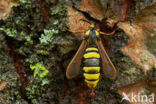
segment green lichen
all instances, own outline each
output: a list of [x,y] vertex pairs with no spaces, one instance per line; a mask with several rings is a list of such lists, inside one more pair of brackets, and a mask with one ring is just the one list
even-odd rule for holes
[[6,43],[5,36],[1,34],[0,35],[0,43],[1,41],[0,48],[0,82],[2,81],[6,81],[6,85],[5,85],[3,90],[0,91],[0,104],[19,104],[16,102],[22,102],[22,104],[27,104],[25,100],[20,96],[20,89],[21,85],[19,76],[16,72],[16,67],[15,69],[14,65],[11,60],[13,60],[9,57],[8,50],[9,50]]
[[40,51],[41,55],[47,55],[47,51],[46,50],[42,50]]
[[[122,51],[120,50],[128,44],[129,37],[121,30],[117,30],[114,35],[112,35],[110,41],[109,40],[108,38],[108,40],[110,45],[109,44],[109,49],[114,51],[111,52],[110,50],[109,52],[111,60],[116,68],[118,72],[119,73],[116,81],[115,80],[116,85],[115,86],[119,87],[134,83],[138,82],[139,81],[145,77],[144,74],[137,64],[129,57],[125,55],[121,52]],[[128,51],[134,50],[130,48],[129,47]]]
[[[78,48],[80,41],[77,41],[73,34],[68,31],[68,18],[67,9],[68,3],[63,2],[69,0],[59,0],[58,4],[53,4],[54,0],[43,0],[43,6],[38,1],[34,0],[19,0],[19,4],[15,7],[13,7],[10,15],[8,19],[1,21],[1,28],[4,26],[6,30],[10,28],[9,32],[3,31],[2,29],[0,33],[4,36],[4,40],[6,36],[11,38],[12,44],[15,52],[16,52],[20,59],[24,69],[27,76],[28,82],[25,93],[26,93],[26,97],[31,104],[67,104],[74,103],[71,101],[77,101],[77,97],[70,95],[79,89],[81,84],[84,89],[82,78],[74,80],[69,81],[65,80],[65,70],[70,61]],[[125,45],[128,39],[123,37],[123,32],[117,32],[111,37],[112,45],[108,45],[110,49],[108,53],[119,74],[117,81],[120,86],[125,84],[129,84],[136,81],[137,79],[140,80],[143,75],[140,69],[131,59],[126,56],[122,54],[117,52]],[[9,52],[7,48],[6,43],[3,47],[4,42],[0,43],[0,78],[4,80],[5,78],[9,83],[6,87],[0,94],[2,95],[7,94],[7,98],[8,104],[25,104],[25,100],[21,98],[20,87],[21,83],[18,75],[12,63],[11,64],[12,60],[5,54]],[[112,87],[112,81],[109,80],[105,81],[101,72],[101,78],[98,86],[95,90],[97,94],[93,103],[101,104],[106,103],[114,104],[119,103],[120,99],[115,91],[112,90]],[[48,21],[46,25],[44,22],[43,10],[45,5],[49,10],[49,14],[47,17]],[[46,73],[43,72],[48,69],[54,69],[47,72]],[[81,0],[75,0],[76,4],[77,2],[81,3]],[[67,84],[68,90],[65,89]],[[123,77],[119,75],[123,73]],[[13,33],[12,30],[17,31]],[[34,71],[34,75],[32,74]],[[43,62],[41,63],[37,62]],[[111,87],[110,91],[110,85]]]
[[27,3],[27,1],[25,0],[19,0],[20,3]]
[[144,55],[146,56],[140,58],[141,62],[144,63],[146,61],[148,61],[148,55]]
[[[41,11],[37,2],[35,1],[37,0],[19,0],[19,2],[17,6],[16,7],[12,7],[12,10],[8,18],[4,20],[3,21],[1,24],[1,30],[7,35],[15,39],[16,40],[23,41],[27,41],[33,43],[32,41],[34,41],[31,39],[37,36],[38,36],[38,30],[43,31],[40,29],[44,27],[42,26],[41,21],[41,16],[40,18]],[[31,10],[33,9],[34,11]]]
[[51,11],[51,15],[58,15],[58,14],[62,16],[64,15],[66,11],[65,11],[63,7],[61,10],[62,5],[58,4],[60,5],[57,5],[53,11]]
[[58,33],[58,30],[53,30],[55,29],[50,30],[44,29],[44,34],[41,34],[41,37],[39,39],[41,44],[47,44],[51,42],[51,39],[53,35]]
[[9,28],[1,27],[0,30],[1,31],[3,32],[7,35],[11,37],[16,37],[14,36],[18,33],[17,32],[14,28]]
[[3,17],[6,17],[7,15],[7,13],[3,13]]
[[[26,88],[26,94],[28,99],[31,100],[32,104],[43,104],[44,102],[45,101],[49,101],[45,98],[48,97],[46,95],[47,91],[51,91],[50,90],[49,86],[50,82],[47,78],[42,79],[38,77],[32,78],[34,77],[30,77],[28,78],[29,82],[28,86]],[[42,100],[42,98],[43,97],[46,99]]]
[[38,74],[40,78],[43,78],[48,75],[49,72],[42,64],[38,63],[37,63],[34,65],[31,64],[30,67],[32,71],[34,71],[33,77],[34,76],[35,78]]

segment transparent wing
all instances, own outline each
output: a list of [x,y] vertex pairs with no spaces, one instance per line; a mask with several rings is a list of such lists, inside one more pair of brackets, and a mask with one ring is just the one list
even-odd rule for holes
[[104,48],[101,40],[99,39],[96,43],[96,44],[98,47],[101,58],[102,68],[104,75],[109,78],[114,80],[115,79],[117,74],[116,69],[112,63]]
[[79,74],[80,68],[81,63],[83,55],[87,45],[87,42],[84,40],[83,40],[78,50],[73,58],[69,64],[66,70],[66,77],[69,79],[71,79],[75,77]]

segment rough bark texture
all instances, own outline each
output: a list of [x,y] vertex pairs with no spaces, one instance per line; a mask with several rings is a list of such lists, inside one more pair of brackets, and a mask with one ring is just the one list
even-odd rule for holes
[[[65,74],[66,68],[72,58],[76,52],[81,41],[77,40],[82,38],[83,34],[78,32],[82,30],[86,30],[89,25],[82,21],[80,23],[79,19],[85,19],[89,21],[93,21],[85,17],[84,14],[72,8],[71,0],[19,0],[14,0],[10,1],[10,5],[14,5],[10,11],[10,6],[8,7],[9,3],[4,3],[4,0],[0,0],[0,4],[0,56],[0,104],[128,104],[128,101],[121,102],[122,96],[122,92],[127,92],[127,88],[133,88],[129,91],[135,91],[132,84],[143,80],[142,84],[136,84],[138,86],[145,83],[149,86],[145,86],[150,92],[154,92],[156,83],[155,82],[156,72],[154,66],[156,50],[155,44],[156,42],[155,37],[156,31],[155,27],[156,19],[155,11],[148,13],[148,8],[152,8],[151,4],[155,7],[154,0],[144,0],[146,1],[131,0],[73,0],[75,7],[82,11],[89,14],[93,18],[99,21],[97,24],[102,31],[107,33],[115,31],[114,35],[108,36],[102,36],[102,39],[107,52],[116,68],[118,72],[118,78],[114,81],[107,79],[101,71],[100,81],[95,89],[96,96],[92,100],[89,95],[90,89],[85,85],[82,73],[77,77],[71,80],[67,80]],[[132,26],[135,22],[139,26],[146,30],[146,34],[151,34],[144,40],[144,44],[138,44],[142,47],[146,46],[146,50],[153,55],[146,57],[142,56],[138,63],[137,63],[135,59],[130,56],[126,56],[124,50],[122,54],[123,47],[128,47],[132,38],[137,38],[135,37],[130,37],[134,34],[129,34],[130,32],[124,27],[121,25],[131,27],[129,20],[132,21]],[[149,14],[153,20],[148,23],[140,24],[145,21],[148,22],[149,20],[141,17],[147,17]],[[152,74],[148,74],[147,70],[142,65],[148,63],[149,69]],[[43,77],[40,76],[46,69],[50,72]],[[145,14],[137,14],[143,9],[145,10]],[[133,87],[126,87],[119,89],[119,88],[128,85]],[[126,21],[117,25],[118,21]],[[36,78],[34,74],[35,73],[34,66],[37,72]],[[148,77],[143,73],[147,71]],[[153,25],[153,29],[147,27]],[[37,65],[42,66],[41,70]],[[147,7],[147,10],[143,8]],[[149,61],[153,59],[154,61]]]

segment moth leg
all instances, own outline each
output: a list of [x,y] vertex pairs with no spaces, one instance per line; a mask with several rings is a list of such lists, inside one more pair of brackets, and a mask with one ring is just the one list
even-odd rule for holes
[[113,35],[115,33],[115,29],[114,31],[110,33],[100,32],[98,32],[102,35]]
[[79,30],[81,31],[71,31],[74,33],[85,33],[87,31],[83,30]]

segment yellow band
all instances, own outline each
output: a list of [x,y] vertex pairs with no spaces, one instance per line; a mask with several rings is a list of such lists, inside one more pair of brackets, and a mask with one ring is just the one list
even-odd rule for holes
[[86,82],[88,87],[91,88],[95,88],[96,87],[98,82],[99,82],[99,79],[95,81],[89,81],[85,79],[85,83]]
[[98,72],[100,72],[100,67],[83,67],[83,70],[86,72],[94,71],[94,70]]
[[95,52],[91,52],[84,54],[84,56],[83,57],[87,59],[88,58],[100,58],[100,54],[99,54]]
[[87,48],[86,51],[98,51],[98,49],[96,48]]
[[85,78],[85,79],[90,80],[94,80],[99,79],[100,73],[94,74],[89,74],[85,73],[83,74]]

